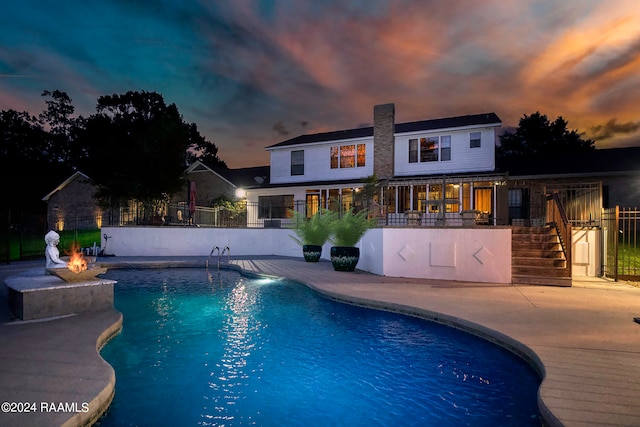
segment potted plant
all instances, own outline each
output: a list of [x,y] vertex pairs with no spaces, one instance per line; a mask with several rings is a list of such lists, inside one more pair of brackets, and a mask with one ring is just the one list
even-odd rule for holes
[[354,271],[358,262],[360,253],[359,248],[355,246],[366,232],[368,230],[376,225],[377,221],[375,217],[369,218],[366,210],[360,211],[354,214],[352,208],[343,214],[341,218],[334,220],[332,226],[332,236],[330,239],[334,245],[331,248],[330,257],[335,271]]
[[331,224],[334,220],[335,214],[327,209],[320,209],[308,219],[301,213],[297,211],[291,210],[294,220],[293,224],[295,236],[291,236],[302,248],[305,261],[310,262],[315,262],[319,261],[322,251],[322,246],[329,240],[331,233]]

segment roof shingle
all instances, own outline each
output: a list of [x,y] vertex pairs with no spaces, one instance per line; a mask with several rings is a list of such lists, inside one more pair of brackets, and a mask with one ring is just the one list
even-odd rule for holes
[[[469,115],[403,123],[395,124],[395,133],[404,133],[461,127],[483,125],[490,125],[497,126],[501,125],[501,119],[494,113],[481,113],[483,114]],[[267,149],[281,147],[319,142],[360,138],[364,138],[373,136],[373,127],[364,127],[352,129],[302,135],[267,147]]]

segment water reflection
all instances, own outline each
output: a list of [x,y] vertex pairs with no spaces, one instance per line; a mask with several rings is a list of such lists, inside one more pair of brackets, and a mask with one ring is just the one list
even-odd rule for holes
[[249,292],[245,280],[241,280],[226,296],[224,310],[226,314],[226,319],[219,332],[219,336],[223,343],[223,355],[210,375],[209,387],[217,392],[211,396],[220,396],[213,399],[215,414],[202,414],[214,423],[233,420],[237,411],[234,407],[237,401],[243,398],[245,392],[242,388],[248,378],[257,373],[247,371],[247,362],[257,344],[256,339],[260,337],[260,331],[263,325],[253,314],[258,295],[255,291]]

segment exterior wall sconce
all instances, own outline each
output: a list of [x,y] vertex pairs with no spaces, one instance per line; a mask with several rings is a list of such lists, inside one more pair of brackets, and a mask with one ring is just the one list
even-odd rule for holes
[[241,188],[237,188],[235,192],[235,196],[239,199],[243,199],[246,198],[246,192],[245,190]]

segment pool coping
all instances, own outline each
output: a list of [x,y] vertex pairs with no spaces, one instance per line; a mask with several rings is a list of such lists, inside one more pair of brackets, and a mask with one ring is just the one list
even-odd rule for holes
[[[333,272],[329,263],[306,263],[300,258],[269,256],[236,258],[229,267],[254,275],[285,278],[299,282],[331,298],[350,303],[422,317],[468,331],[503,346],[523,358],[541,374],[542,382],[538,394],[538,404],[543,423],[550,426],[603,425],[640,425],[640,369],[640,327],[633,320],[640,312],[640,288],[613,286],[609,283],[590,285],[576,283],[573,288],[479,284],[458,282],[389,278],[359,271],[351,273]],[[92,425],[108,407],[113,397],[115,378],[112,367],[103,360],[98,350],[122,328],[122,315],[114,309],[110,316],[103,315],[101,332],[94,335],[92,363],[97,364],[103,378],[89,378],[88,382],[101,382],[101,391],[91,395],[91,414],[74,414],[58,425]],[[206,257],[161,258],[157,257],[104,258],[105,266],[112,268],[205,267]],[[583,340],[571,335],[561,336],[565,329],[561,321],[588,322],[591,329],[596,321],[602,328]],[[526,322],[540,309],[551,320],[541,322],[541,328],[548,328],[549,335],[560,334],[552,340],[535,328],[523,337],[517,321]],[[43,339],[47,339],[48,331],[60,319],[37,324]],[[47,424],[58,423],[61,417],[49,416]],[[25,418],[20,421],[2,425],[23,425]],[[79,315],[66,322],[80,323]],[[594,311],[586,310],[585,304],[594,305]],[[11,395],[0,391],[0,396],[5,399]],[[620,324],[627,319],[634,327]],[[0,378],[10,374],[0,369]],[[624,371],[624,377],[613,374],[619,371]],[[522,309],[528,302],[532,307]],[[512,310],[516,317],[506,311]]]

